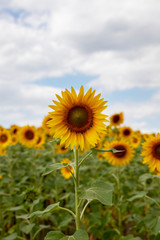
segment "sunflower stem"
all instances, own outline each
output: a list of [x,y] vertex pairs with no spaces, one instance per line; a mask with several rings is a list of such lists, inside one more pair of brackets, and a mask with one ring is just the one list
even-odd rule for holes
[[92,154],[92,151],[91,151],[87,154],[86,155],[81,161],[80,161],[78,166],[80,167],[83,162]]
[[80,229],[80,213],[79,198],[78,194],[79,182],[79,172],[78,157],[78,148],[77,150],[74,146],[74,151],[75,167],[75,181],[76,179],[75,184],[75,205],[76,221],[76,230]]

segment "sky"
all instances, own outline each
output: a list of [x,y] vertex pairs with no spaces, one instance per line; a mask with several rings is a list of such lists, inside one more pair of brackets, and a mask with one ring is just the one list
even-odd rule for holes
[[160,23],[159,19],[160,13],[160,0],[121,0],[34,0],[0,0],[0,125],[7,128],[14,123],[21,126],[28,125],[40,126],[44,117],[51,109],[47,106],[52,104],[52,100],[56,98],[54,94],[59,94],[66,88],[70,90],[71,85],[78,91],[82,84],[86,91],[91,87],[96,90],[96,94],[101,93],[104,100],[108,101],[108,106],[104,113],[110,116],[115,113],[124,112],[124,125],[143,132],[160,132],[160,30]]

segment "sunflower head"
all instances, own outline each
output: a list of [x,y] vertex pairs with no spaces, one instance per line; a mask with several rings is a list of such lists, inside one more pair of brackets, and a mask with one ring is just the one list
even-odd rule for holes
[[111,115],[110,120],[110,125],[116,127],[123,123],[124,119],[123,112],[119,113],[117,113],[113,115]]
[[29,148],[31,148],[35,146],[37,141],[38,136],[37,133],[36,128],[32,126],[24,126],[26,127],[22,127],[19,131],[19,140],[21,144]]
[[117,141],[107,142],[105,144],[105,148],[108,149],[113,148],[117,150],[119,150],[119,152],[106,152],[105,151],[104,156],[108,162],[115,166],[121,166],[126,164],[130,162],[134,155],[134,153],[133,149],[129,143],[123,140],[119,140],[121,141]]
[[66,148],[64,144],[62,145],[59,143],[57,143],[56,146],[56,154],[64,154],[68,152],[69,150],[69,148]]
[[67,89],[63,92],[62,90],[62,97],[56,94],[58,101],[53,101],[54,105],[49,105],[54,111],[49,114],[51,121],[48,121],[48,125],[51,129],[54,134],[54,138],[61,138],[61,144],[64,144],[67,148],[69,145],[72,150],[74,146],[77,148],[80,146],[81,150],[88,149],[95,146],[99,140],[99,136],[105,132],[107,126],[103,123],[107,121],[106,118],[107,116],[101,113],[106,107],[105,104],[107,103],[100,98],[100,94],[95,97],[95,91],[93,91],[90,88],[85,95],[83,86],[81,86],[78,96],[72,86],[70,93]]
[[44,130],[46,134],[50,134],[50,127],[48,125],[48,121],[52,120],[50,119],[52,118],[48,115],[44,117],[42,123],[42,127]]
[[123,127],[121,128],[120,129],[120,135],[122,139],[125,138],[123,139],[128,139],[132,136],[133,132],[133,130],[129,127]]
[[[72,174],[74,171],[72,167],[70,166],[67,167],[70,169],[65,168],[61,168],[61,170],[60,170],[62,175],[65,179],[69,179],[72,175]],[[65,163],[70,163],[71,162],[68,158],[64,158],[61,162],[62,164]]]
[[150,136],[146,141],[142,144],[143,148],[141,155],[144,157],[143,162],[144,164],[148,164],[151,172],[153,171],[160,172],[160,134],[158,134],[157,137]]
[[19,131],[20,127],[16,125],[11,125],[10,130],[11,134],[13,135],[17,135],[18,133],[18,129]]
[[4,130],[0,131],[0,144],[2,148],[5,148],[10,145],[11,141],[11,136],[8,130],[6,129],[2,129]]

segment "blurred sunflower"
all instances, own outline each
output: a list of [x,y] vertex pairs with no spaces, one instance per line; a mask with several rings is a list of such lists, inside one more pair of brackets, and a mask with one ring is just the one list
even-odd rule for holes
[[18,140],[17,135],[12,135],[11,138],[11,143],[12,145],[16,145],[18,142]]
[[[63,168],[60,170],[62,175],[65,179],[69,179],[72,175],[72,174],[74,171],[72,167],[70,166],[67,167],[71,170],[66,169],[68,168]],[[64,158],[61,162],[62,164],[65,163],[70,163],[71,162],[68,158]]]
[[64,154],[68,152],[69,150],[69,148],[66,148],[64,144],[62,145],[59,144],[61,143],[57,144],[56,145],[56,154]]
[[130,140],[130,142],[133,147],[133,148],[137,148],[141,143],[141,137],[139,135],[135,134],[133,134]]
[[10,129],[11,135],[17,135],[18,133],[18,129],[19,131],[20,127],[16,125],[11,125]]
[[37,140],[35,146],[37,148],[41,147],[45,142],[45,134],[40,131],[37,131]]
[[133,132],[133,130],[129,127],[123,127],[119,129],[120,131],[120,136],[123,140],[124,137],[124,139],[128,139],[132,136]]
[[48,123],[49,120],[51,120],[51,117],[48,115],[44,117],[42,123],[42,127],[44,130],[46,134],[50,134],[50,128],[47,123]]
[[157,137],[150,136],[142,145],[142,150],[143,148],[141,155],[142,156],[144,157],[142,163],[145,164],[149,165],[149,168],[151,172],[155,171],[159,173],[160,171],[160,134],[158,134]]
[[106,142],[104,146],[107,149],[113,148],[117,150],[121,150],[121,152],[114,153],[112,152],[105,152],[104,155],[105,159],[110,163],[115,166],[121,166],[126,164],[130,162],[134,155],[134,151],[130,144],[127,142],[123,140],[118,141]]
[[116,127],[123,123],[124,119],[124,116],[122,111],[121,113],[119,113],[111,115],[110,120],[110,125]]
[[29,148],[31,148],[35,146],[38,138],[36,128],[33,126],[27,126],[29,125],[22,127],[19,131],[19,142],[23,145]]
[[0,133],[0,146],[3,148],[5,148],[10,145],[11,141],[11,136],[8,130],[3,128],[2,132],[1,130]]
[[54,105],[49,106],[55,111],[51,112],[49,116],[52,120],[48,121],[48,125],[51,129],[54,134],[54,138],[61,138],[61,144],[66,146],[67,148],[69,145],[72,150],[74,146],[77,148],[80,146],[81,150],[88,149],[95,146],[99,140],[99,136],[106,132],[106,125],[103,123],[109,120],[106,120],[107,115],[100,113],[108,106],[105,106],[106,102],[100,99],[101,94],[94,96],[95,92],[90,88],[85,95],[83,86],[81,86],[78,96],[72,86],[70,93],[67,89],[63,92],[62,90],[62,97],[56,94],[58,101],[53,101]]
[[2,148],[0,145],[0,156],[2,156],[6,155],[7,151],[6,152],[6,148]]

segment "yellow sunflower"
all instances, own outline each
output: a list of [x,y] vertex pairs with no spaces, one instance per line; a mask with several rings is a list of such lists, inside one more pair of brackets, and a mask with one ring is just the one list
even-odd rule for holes
[[[67,167],[71,170],[70,171],[66,168],[63,168],[60,170],[62,175],[65,179],[69,179],[72,175],[72,174],[74,171],[72,167],[70,166]],[[64,158],[61,162],[62,163],[70,163],[71,162],[68,158]]]
[[12,135],[11,138],[11,143],[12,145],[16,145],[18,142],[18,140],[17,135]]
[[66,148],[64,144],[62,145],[59,144],[61,143],[57,144],[56,145],[56,154],[63,154],[68,152],[69,150],[69,148]]
[[160,172],[160,134],[158,134],[157,137],[150,136],[142,145],[144,147],[142,147],[143,149],[141,155],[142,156],[144,157],[143,162],[143,164],[145,164],[149,165],[149,168],[151,172],[156,171],[156,172]]
[[133,148],[137,148],[141,143],[141,137],[136,134],[133,134],[130,139],[130,142],[133,147]]
[[6,155],[7,151],[6,152],[6,148],[2,148],[0,145],[0,156],[2,156]]
[[78,96],[72,86],[70,93],[67,89],[64,91],[62,91],[62,97],[56,94],[58,101],[53,101],[54,105],[49,106],[55,111],[51,112],[49,116],[52,120],[48,121],[48,125],[51,129],[54,134],[54,138],[61,138],[61,144],[66,146],[67,148],[69,145],[72,150],[75,145],[76,149],[80,146],[81,150],[88,149],[95,146],[100,139],[100,135],[106,132],[106,125],[103,123],[109,120],[106,120],[107,115],[100,113],[108,106],[105,106],[106,102],[100,99],[101,93],[95,96],[95,92],[90,88],[85,95],[83,86],[81,86]]
[[18,133],[18,129],[19,131],[20,127],[16,125],[11,125],[10,130],[11,134],[13,135],[17,135]]
[[110,120],[110,125],[116,127],[123,123],[124,119],[124,117],[123,112],[119,113],[118,113],[111,115]]
[[3,148],[5,148],[10,145],[11,141],[11,136],[8,130],[3,128],[2,132],[1,130],[0,133],[0,146]]
[[46,133],[46,134],[50,134],[50,128],[47,123],[48,123],[49,120],[51,120],[51,117],[48,115],[44,117],[42,122],[42,126],[44,130]]
[[129,139],[132,135],[133,134],[133,130],[129,127],[125,127],[127,126],[120,128],[120,137],[125,139]]
[[37,148],[41,147],[45,142],[45,134],[40,131],[37,131],[37,140],[35,146]]
[[29,125],[22,127],[19,131],[19,142],[23,145],[29,148],[31,148],[35,146],[37,141],[38,136],[37,133],[36,128],[33,126],[27,126]]
[[115,166],[121,166],[126,164],[130,162],[134,155],[134,151],[130,144],[127,142],[123,140],[119,140],[121,141],[115,141],[109,142],[109,141],[105,143],[104,147],[107,149],[113,148],[117,150],[121,150],[121,152],[114,153],[112,152],[105,152],[104,155],[105,159],[110,163]]

